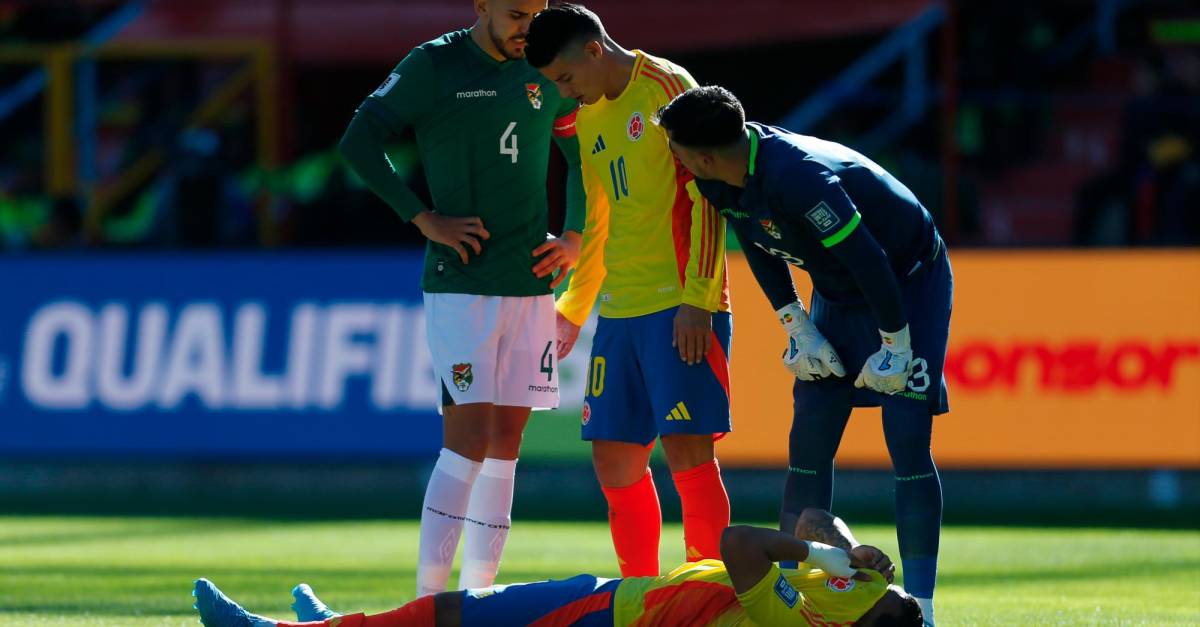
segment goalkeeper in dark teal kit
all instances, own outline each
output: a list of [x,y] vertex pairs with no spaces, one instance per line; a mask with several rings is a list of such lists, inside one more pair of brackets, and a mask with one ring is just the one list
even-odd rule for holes
[[[743,108],[734,95],[721,87],[701,87],[684,92],[660,111],[659,122],[669,135],[673,152],[695,176],[699,191],[720,210],[742,245],[753,273],[790,336],[783,362],[796,376],[788,474],[781,516],[781,529],[789,529],[806,506],[831,509],[834,458],[852,407],[882,406],[884,434],[895,471],[897,531],[906,587],[921,603],[927,625],[933,623],[933,596],[942,506],[940,480],[930,452],[932,416],[949,410],[943,371],[952,302],[952,275],[945,247],[928,212],[905,186],[873,162],[844,146],[769,126],[745,122]],[[815,286],[807,313],[795,292],[788,264],[808,271]]]

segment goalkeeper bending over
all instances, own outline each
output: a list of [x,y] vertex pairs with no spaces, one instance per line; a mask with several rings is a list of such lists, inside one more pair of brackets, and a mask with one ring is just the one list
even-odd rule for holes
[[[686,563],[665,576],[606,579],[584,574],[567,579],[441,593],[421,598],[389,612],[372,615],[331,615],[305,586],[297,586],[297,614],[304,620],[323,610],[324,620],[298,623],[278,621],[248,613],[204,578],[197,581],[193,592],[202,623],[208,627],[290,627],[296,625],[339,627],[460,626],[638,626],[810,625],[847,626],[922,625],[922,616],[916,600],[891,582],[895,569],[890,559],[877,548],[859,544],[842,521],[823,510],[806,509],[799,518],[793,535],[761,528],[734,526],[727,528],[720,539],[722,559]],[[779,560],[801,561],[797,569],[779,568]]]

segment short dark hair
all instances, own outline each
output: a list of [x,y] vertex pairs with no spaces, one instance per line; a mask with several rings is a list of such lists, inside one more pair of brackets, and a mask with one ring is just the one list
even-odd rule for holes
[[[859,619],[859,623],[873,627],[921,627],[925,624],[922,610],[916,598],[905,592],[900,592],[896,586],[890,586],[881,601],[887,599],[889,595],[894,595],[895,599],[887,601],[893,605],[885,610],[879,606],[879,602],[870,610]],[[898,608],[894,605],[898,600]]]
[[659,125],[669,132],[674,142],[692,148],[723,148],[737,143],[745,134],[745,113],[740,101],[728,90],[719,86],[706,86],[688,89],[659,110],[657,116]]
[[606,34],[602,23],[597,15],[582,5],[564,3],[552,6],[535,16],[531,22],[526,38],[525,56],[530,65],[539,69],[548,65],[569,45],[581,39],[602,37]]
[[915,597],[909,594],[904,597],[902,601],[902,610],[898,619],[898,625],[907,626],[921,626],[925,624],[923,612],[919,603]]

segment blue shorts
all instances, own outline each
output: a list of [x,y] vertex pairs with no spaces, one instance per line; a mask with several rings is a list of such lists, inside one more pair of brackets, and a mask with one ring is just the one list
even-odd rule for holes
[[600,318],[594,338],[582,416],[582,439],[619,441],[647,445],[658,436],[678,433],[695,434],[722,434],[731,431],[728,358],[732,331],[732,316],[725,311],[712,314],[713,342],[706,360],[691,366],[680,359],[679,352],[672,344],[676,307],[666,310],[632,318]]
[[[912,276],[901,278],[899,284],[912,339],[914,365],[906,391],[890,396],[865,389],[854,389],[851,395],[853,407],[872,407],[916,403],[925,404],[933,416],[949,411],[948,394],[943,374],[952,305],[953,281],[952,270],[943,244],[934,258],[919,268]],[[880,349],[881,343],[877,322],[867,304],[840,304],[830,302],[813,291],[810,318],[836,350],[846,369],[846,377],[812,382],[797,382],[797,395],[803,386],[805,395],[819,394],[821,390],[839,394],[846,393],[842,386],[852,386],[866,359]]]
[[588,575],[579,575],[568,579],[498,586],[463,591],[462,620],[464,627],[486,626],[491,627],[523,627],[540,621],[544,624],[580,627],[611,627],[613,623],[612,603],[620,579],[603,579]]

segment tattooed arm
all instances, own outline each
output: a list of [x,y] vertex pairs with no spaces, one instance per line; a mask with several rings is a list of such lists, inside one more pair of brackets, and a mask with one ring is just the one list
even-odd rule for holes
[[845,549],[827,544],[817,540],[807,540],[776,530],[746,526],[732,526],[725,529],[721,539],[721,554],[735,591],[742,593],[752,588],[771,572],[774,563],[783,560],[801,561],[835,576],[846,577],[856,576],[856,568],[852,566],[852,555]]
[[806,508],[801,514],[795,526],[795,537],[804,540],[813,540],[841,548],[849,552],[860,544],[855,538],[844,521],[827,511],[815,508]]
[[887,556],[879,548],[859,543],[843,520],[824,510],[813,508],[807,508],[801,514],[795,526],[795,536],[800,539],[813,540],[838,547],[849,552],[852,559],[851,564],[855,567],[876,570],[883,574],[890,584],[894,579],[895,566]]

